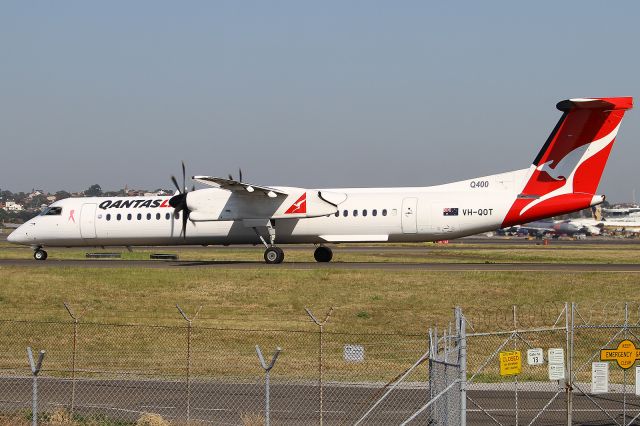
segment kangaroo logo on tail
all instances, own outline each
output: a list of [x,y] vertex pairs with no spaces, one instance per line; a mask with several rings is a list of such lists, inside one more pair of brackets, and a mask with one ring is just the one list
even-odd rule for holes
[[523,170],[523,183],[503,221],[503,227],[524,223],[584,209],[604,201],[604,196],[596,194],[601,177],[625,112],[633,107],[633,99],[629,97],[614,97],[610,98],[576,98],[559,102],[556,106],[563,114],[528,170]]
[[[559,188],[545,194],[530,203],[520,211],[520,216],[528,210],[538,204],[546,200],[556,196],[573,193],[574,192],[573,181],[576,172],[584,162],[606,148],[615,138],[619,129],[620,123],[614,130],[604,137],[600,139],[578,147],[571,151],[564,157],[558,161],[552,160],[546,162],[536,167],[536,170],[547,174],[556,181],[565,179],[565,184]],[[556,167],[550,167],[553,162]]]

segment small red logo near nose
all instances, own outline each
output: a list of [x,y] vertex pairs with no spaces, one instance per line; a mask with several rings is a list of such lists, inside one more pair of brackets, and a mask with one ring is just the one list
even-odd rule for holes
[[71,209],[73,210],[70,210],[68,221],[73,221],[74,224],[75,222],[75,217],[74,219],[75,210]]
[[305,214],[306,212],[306,192],[301,195],[299,199],[291,205],[285,213],[286,214]]

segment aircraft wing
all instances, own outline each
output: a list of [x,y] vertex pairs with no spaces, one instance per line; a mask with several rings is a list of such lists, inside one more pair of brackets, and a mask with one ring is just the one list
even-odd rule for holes
[[198,182],[209,186],[213,186],[233,192],[245,192],[250,194],[265,195],[271,198],[275,198],[279,196],[287,197],[290,194],[279,189],[276,189],[269,187],[251,184],[244,182],[240,182],[235,180],[218,177],[206,176],[193,176],[192,179]]

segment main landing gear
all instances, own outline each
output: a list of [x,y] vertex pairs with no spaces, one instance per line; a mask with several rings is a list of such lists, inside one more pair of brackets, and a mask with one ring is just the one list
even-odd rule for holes
[[271,246],[266,249],[264,253],[264,259],[267,264],[277,264],[281,263],[284,259],[284,252],[280,247]]
[[262,235],[259,230],[257,226],[252,226],[252,228],[263,244],[265,245],[266,249],[264,253],[264,259],[267,264],[279,264],[283,262],[284,258],[284,251],[280,248],[275,246],[275,236],[276,238],[275,224],[273,220],[269,220],[264,226],[268,232],[269,238],[269,243],[267,243]]
[[[276,230],[275,229],[275,221],[271,220],[266,222],[246,224],[252,228],[260,240],[266,248],[264,254],[265,263],[270,264],[279,264],[283,262],[284,258],[284,251],[275,245]],[[314,250],[314,257],[317,262],[327,263],[331,261],[333,256],[331,248],[320,245]],[[266,241],[259,229],[259,228],[268,232],[269,242]]]
[[331,261],[333,255],[332,251],[329,247],[321,246],[320,246],[315,249],[314,253],[314,257],[317,262],[321,262],[322,263]]
[[36,249],[35,250],[33,256],[35,260],[37,260],[41,261],[46,260],[48,256],[46,251],[39,247]]

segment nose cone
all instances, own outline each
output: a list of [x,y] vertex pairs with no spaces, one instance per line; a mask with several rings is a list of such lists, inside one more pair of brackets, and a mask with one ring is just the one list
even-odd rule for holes
[[27,240],[25,232],[22,226],[21,226],[15,230],[10,234],[8,235],[7,240],[9,243],[23,244],[27,242]]

